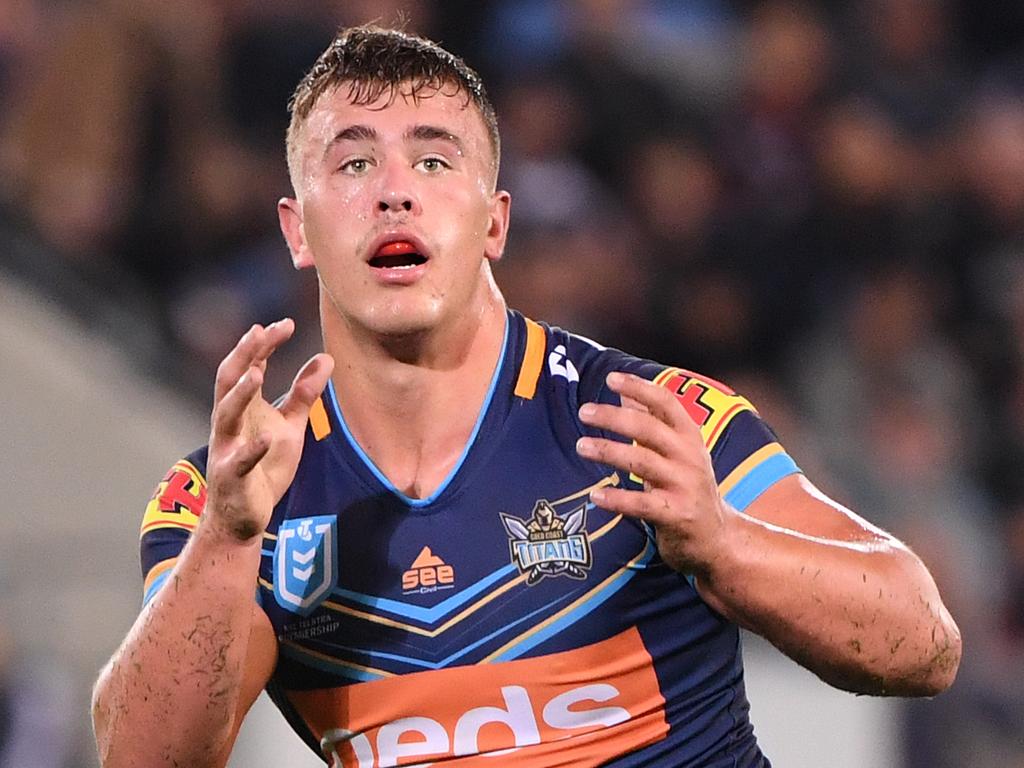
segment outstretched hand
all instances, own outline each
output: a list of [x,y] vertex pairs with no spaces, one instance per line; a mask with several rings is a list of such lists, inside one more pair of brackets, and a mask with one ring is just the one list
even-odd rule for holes
[[585,424],[616,433],[632,441],[628,444],[598,437],[581,437],[577,443],[577,452],[584,458],[610,465],[644,479],[643,491],[604,487],[591,492],[592,501],[607,510],[644,520],[655,526],[659,551],[663,560],[678,571],[697,574],[704,573],[712,562],[724,536],[730,511],[719,494],[710,457],[697,426],[674,395],[665,388],[631,374],[612,372],[607,377],[608,387],[622,398],[622,406],[586,402],[578,413]]
[[210,496],[203,518],[206,524],[240,541],[245,541],[262,534],[269,522],[272,511],[293,480],[302,450],[306,425],[311,407],[326,385],[335,363],[326,353],[315,355],[300,368],[287,393],[275,407],[263,397],[262,387],[268,359],[294,333],[294,321],[285,318],[267,326],[253,325],[220,364],[216,378],[207,471]]

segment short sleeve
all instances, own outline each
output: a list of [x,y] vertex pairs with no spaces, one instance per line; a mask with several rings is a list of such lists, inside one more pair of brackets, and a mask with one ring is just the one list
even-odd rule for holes
[[[733,508],[743,511],[774,483],[789,475],[801,472],[799,468],[780,443],[774,432],[760,416],[752,403],[723,383],[680,368],[662,367],[660,371],[649,377],[653,382],[670,390],[700,429],[705,446],[709,451],[720,494]],[[634,475],[631,480],[641,482]]]
[[174,464],[158,484],[145,509],[140,532],[140,557],[143,580],[143,606],[150,601],[169,577],[178,557],[196,526],[205,505],[207,496],[207,485],[205,476],[207,452],[205,447]]

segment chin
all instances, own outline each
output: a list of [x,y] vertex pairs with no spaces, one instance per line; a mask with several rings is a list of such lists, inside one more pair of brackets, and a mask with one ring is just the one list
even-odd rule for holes
[[443,313],[438,303],[431,302],[428,306],[411,306],[405,302],[396,302],[371,313],[367,320],[366,326],[373,332],[382,336],[400,338],[415,336],[431,331],[441,323]]

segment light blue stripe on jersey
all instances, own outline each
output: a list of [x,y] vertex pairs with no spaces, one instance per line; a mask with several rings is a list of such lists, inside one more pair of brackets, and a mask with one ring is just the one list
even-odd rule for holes
[[656,553],[656,546],[654,541],[648,537],[645,548],[636,562],[624,570],[602,589],[580,605],[542,630],[527,636],[493,659],[494,662],[503,662],[517,658],[536,646],[566,629],[582,619],[624,587],[635,576],[648,565]]
[[738,511],[742,512],[766,490],[776,482],[786,476],[800,472],[799,468],[788,454],[778,453],[763,461],[739,481],[725,496],[725,501]]
[[168,568],[165,572],[161,574],[150,584],[149,588],[145,591],[142,604],[146,606],[158,592],[160,588],[167,580],[173,571],[173,568]]
[[344,676],[360,682],[365,682],[383,679],[389,676],[363,668],[329,661],[305,652],[303,648],[282,642],[279,647],[279,653],[302,664],[334,674]]
[[430,608],[426,608],[387,598],[365,594],[341,588],[337,588],[332,592],[332,596],[337,596],[368,606],[377,610],[386,611],[395,615],[425,623],[434,623],[460,607],[501,579],[514,573],[515,565],[509,564],[502,567],[463,590]]
[[337,420],[347,440],[357,455],[385,488],[413,508],[424,507],[434,502],[448,487],[461,467],[474,443],[486,416],[502,372],[507,350],[510,324],[506,316],[501,352],[482,406],[471,434],[459,458],[448,475],[429,497],[419,499],[410,497],[396,488],[365,452],[353,436],[345,420],[339,405],[332,381],[328,380],[327,388],[329,400]]
[[[341,647],[345,650],[364,654],[370,657],[382,658],[406,663],[427,669],[442,669],[450,666],[474,650],[511,629],[532,619],[536,616],[551,609],[559,603],[567,601],[572,595],[564,595],[480,638],[438,662],[431,662],[412,657],[358,648]],[[347,670],[338,668],[331,671],[347,674]]]

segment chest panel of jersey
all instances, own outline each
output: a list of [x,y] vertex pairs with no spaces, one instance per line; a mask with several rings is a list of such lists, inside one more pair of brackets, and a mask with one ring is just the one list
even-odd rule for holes
[[[607,512],[589,502],[589,490],[607,484],[636,489],[640,480],[579,458],[574,443],[585,431],[575,414],[585,399],[614,400],[602,383],[607,370],[629,370],[671,388],[706,434],[720,488],[750,497],[784,473],[777,444],[743,400],[683,371],[632,358],[510,314],[505,351],[472,442],[453,476],[427,501],[408,500],[390,486],[352,439],[330,390],[315,411],[297,476],[275,511],[264,541],[257,596],[279,637],[279,663],[268,690],[291,724],[325,760],[350,767],[456,762],[459,766],[494,765],[491,755],[510,754],[506,763],[525,766],[570,765],[765,766],[748,724],[737,629],[709,609],[686,577],[670,569],[658,558],[654,532],[643,523]],[[171,546],[156,531],[151,549]]]

